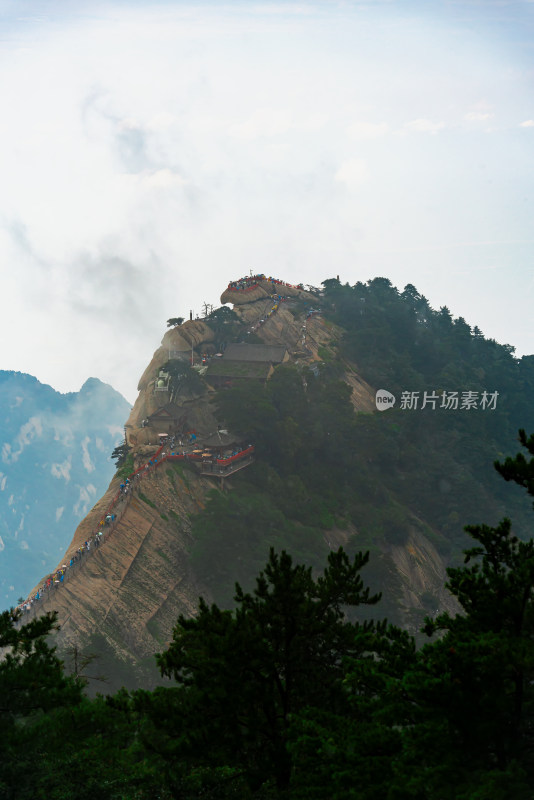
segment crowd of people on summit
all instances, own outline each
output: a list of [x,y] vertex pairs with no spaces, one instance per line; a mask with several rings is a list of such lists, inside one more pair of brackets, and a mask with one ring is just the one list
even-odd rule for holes
[[292,288],[303,289],[303,283],[295,286],[276,278],[262,274],[257,274],[255,275],[246,276],[234,281],[230,281],[227,288],[230,290],[239,291],[249,290],[254,288],[259,285],[260,282],[265,281],[269,282],[273,285],[288,286]]

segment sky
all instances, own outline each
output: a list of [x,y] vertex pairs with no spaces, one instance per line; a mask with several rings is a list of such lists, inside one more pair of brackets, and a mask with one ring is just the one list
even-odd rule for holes
[[534,0],[323,0],[319,2],[129,2],[0,0],[0,293],[1,305],[0,368],[30,373],[61,392],[77,391],[89,376],[109,383],[133,404],[138,381],[173,317],[201,314],[203,302],[217,305],[228,282],[252,271],[315,286],[331,276],[352,284],[383,275],[400,289],[413,283],[435,309],[444,305],[497,341],[515,346],[517,356],[534,353]]

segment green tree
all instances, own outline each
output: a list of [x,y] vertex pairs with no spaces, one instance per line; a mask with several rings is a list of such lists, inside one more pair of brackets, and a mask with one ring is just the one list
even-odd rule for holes
[[[495,528],[485,525],[467,526],[466,530],[479,544],[465,551],[465,566],[448,569],[448,589],[456,598],[462,611],[455,615],[445,613],[426,621],[425,632],[430,636],[440,633],[439,639],[424,647],[419,654],[416,669],[407,672],[403,684],[412,704],[410,723],[406,730],[401,783],[411,785],[413,793],[405,796],[444,800],[461,798],[524,799],[530,798],[534,770],[532,740],[534,722],[534,540],[521,541],[511,533],[511,521],[505,518]],[[514,480],[534,495],[531,477],[534,458],[527,462],[521,453],[495,466],[509,480]],[[534,438],[520,431],[520,441],[531,453],[534,449]]]
[[523,454],[519,453],[513,458],[507,457],[504,463],[496,462],[494,464],[496,469],[506,481],[512,481],[525,488],[530,495],[534,496],[534,435],[533,433],[528,439],[525,432],[522,428],[519,432],[519,440],[522,445],[533,457],[527,460]]
[[131,449],[125,439],[123,442],[115,447],[111,455],[111,458],[116,461],[116,468],[118,469],[122,467],[127,460]]
[[354,626],[353,655],[345,659],[344,702],[341,708],[328,708],[307,707],[293,719],[290,734],[290,748],[295,764],[290,796],[294,800],[374,800],[397,796],[389,793],[395,785],[395,765],[402,752],[402,731],[407,719],[407,707],[402,688],[402,680],[407,668],[413,668],[415,657],[415,641],[407,632],[383,622]]
[[317,580],[312,577],[311,568],[294,564],[286,551],[277,556],[271,549],[269,563],[259,575],[254,593],[246,593],[236,585],[236,611],[223,611],[202,601],[196,619],[179,618],[169,650],[157,657],[163,675],[173,677],[184,691],[168,696],[177,701],[171,735],[183,743],[182,754],[211,767],[228,766],[242,771],[252,790],[271,781],[281,791],[289,788],[294,768],[288,741],[292,717],[307,707],[341,711],[346,701],[342,683],[344,674],[343,659],[357,653],[353,626],[344,617],[344,607],[374,604],[380,599],[365,588],[359,573],[368,560],[368,554],[358,553],[351,561],[342,549],[329,555],[328,566]]
[[56,626],[56,614],[48,614],[20,625],[19,617],[12,611],[4,611],[0,616],[0,646],[4,654],[0,663],[0,795],[3,799],[20,797],[19,788],[28,783],[34,770],[35,754],[29,744],[31,726],[56,709],[67,706],[72,707],[81,701],[82,685],[79,681],[65,676],[54,648],[49,646],[46,639]]

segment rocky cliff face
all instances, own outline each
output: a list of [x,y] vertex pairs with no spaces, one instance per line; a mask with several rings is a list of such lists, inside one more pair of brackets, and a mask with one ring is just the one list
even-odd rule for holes
[[[123,684],[152,686],[157,678],[152,655],[166,646],[179,613],[193,615],[200,594],[210,598],[210,587],[200,584],[188,560],[192,516],[204,507],[210,490],[221,485],[219,478],[201,475],[193,465],[160,460],[160,465],[145,470],[126,495],[121,494],[112,509],[117,518],[111,526],[99,526],[119,491],[120,478],[114,477],[107,491],[77,528],[71,544],[57,568],[67,565],[62,581],[33,605],[30,614],[57,609],[61,629],[57,640],[62,653],[74,646],[99,653],[109,689]],[[139,396],[125,426],[137,469],[147,463],[159,450],[158,426],[150,424],[150,416],[170,405],[180,423],[180,431],[194,431],[199,443],[213,435],[225,422],[216,418],[211,400],[215,390],[207,382],[201,390],[159,376],[170,360],[187,367],[192,348],[197,357],[216,342],[213,328],[205,321],[189,321],[167,332],[140,380]],[[245,333],[268,345],[285,345],[293,362],[310,365],[335,351],[340,331],[309,310],[318,305],[317,297],[294,288],[291,301],[282,303],[273,311],[273,298],[262,294],[234,307],[244,326]],[[410,625],[415,611],[423,612],[422,597],[426,591],[438,597],[442,607],[451,604],[443,588],[445,574],[442,559],[415,523],[406,544],[390,547],[384,555],[390,566],[391,579],[406,625]],[[358,376],[356,364],[343,365],[356,412],[374,411],[374,390]],[[337,548],[358,531],[327,531],[324,539],[330,548]],[[70,562],[98,530],[104,531],[102,544],[87,551],[69,566]],[[240,473],[224,479],[224,490],[229,492],[240,478]]]

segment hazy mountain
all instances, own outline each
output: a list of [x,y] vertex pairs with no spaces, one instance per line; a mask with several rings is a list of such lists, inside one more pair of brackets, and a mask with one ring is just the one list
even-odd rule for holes
[[124,423],[130,410],[128,402],[111,387],[94,378],[88,379],[79,392],[61,394],[30,375],[11,371],[0,371],[0,607],[14,605],[20,595],[25,596],[42,575],[54,567],[71,539],[75,528],[105,490],[115,470],[110,454],[124,435]]

